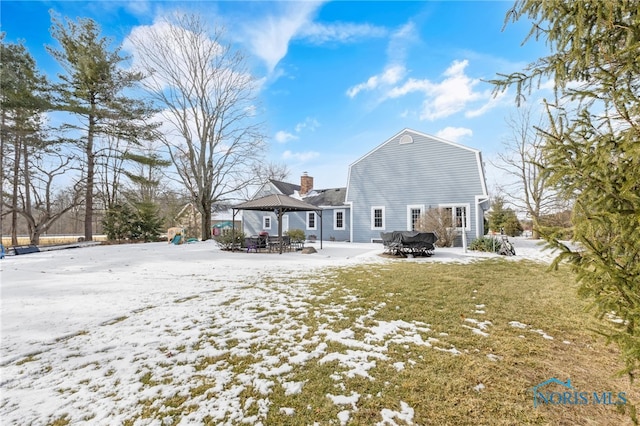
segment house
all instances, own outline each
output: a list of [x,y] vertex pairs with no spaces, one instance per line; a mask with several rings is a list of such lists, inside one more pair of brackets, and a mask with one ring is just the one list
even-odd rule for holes
[[[417,219],[430,208],[442,208],[449,212],[461,235],[464,230],[468,241],[484,235],[484,212],[489,206],[489,201],[480,151],[406,128],[349,165],[347,188],[314,189],[314,179],[306,173],[301,176],[300,185],[272,180],[263,185],[253,197],[258,198],[272,194],[282,194],[300,199],[319,208],[322,213],[323,239],[328,240],[362,242],[380,241],[380,232],[413,230]],[[320,236],[319,215],[315,212],[289,212],[283,216],[283,231],[296,228],[304,230],[306,235]],[[276,214],[272,212],[244,212],[244,232],[249,235],[255,235],[263,231],[271,233],[277,232]],[[462,244],[462,238],[458,236],[457,245]]]
[[[469,241],[484,235],[484,211],[489,208],[489,197],[487,192],[484,169],[480,151],[416,131],[405,129],[381,144],[349,166],[346,202],[350,207],[352,228],[350,242],[370,242],[380,239],[380,232],[403,230],[413,230],[417,219],[430,208],[443,208],[450,212],[453,222],[459,229],[460,234],[464,231]],[[457,245],[461,245],[461,238],[457,238]]]
[[[313,211],[284,213],[283,218],[282,231],[286,232],[290,229],[302,229],[308,237],[314,235],[319,239],[321,230],[320,221],[322,219],[322,236],[324,240],[347,241],[350,237],[349,215],[348,206],[344,203],[347,188],[314,189],[314,179],[305,172],[300,179],[300,185],[275,180],[271,179],[260,188],[252,198],[255,199],[274,194],[280,194],[303,200],[307,203],[318,207],[321,215]],[[277,234],[277,217],[275,212],[267,212],[245,211],[243,215],[245,235],[256,235],[262,232]]]

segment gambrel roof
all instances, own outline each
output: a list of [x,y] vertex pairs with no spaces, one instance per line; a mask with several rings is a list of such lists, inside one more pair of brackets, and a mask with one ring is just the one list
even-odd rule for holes
[[476,149],[440,138],[435,136],[420,132],[410,129],[406,128],[401,131],[377,146],[370,151],[359,158],[349,165],[351,166],[361,161],[385,145],[393,141],[394,141],[400,137],[400,144],[404,144],[402,140],[406,135],[411,136],[410,134],[414,134],[440,142],[456,147],[476,153],[480,155],[480,151]]

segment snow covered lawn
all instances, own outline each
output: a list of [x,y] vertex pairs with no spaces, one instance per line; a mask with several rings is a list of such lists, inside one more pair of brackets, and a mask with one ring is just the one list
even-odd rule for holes
[[[380,257],[381,245],[328,243],[317,255],[221,252],[212,241],[178,246],[162,243],[93,247],[16,256],[2,260],[2,307],[0,376],[0,416],[5,424],[60,424],[84,422],[103,425],[279,423],[288,417],[293,425],[304,410],[304,418],[332,419],[335,424],[347,424],[356,412],[371,407],[370,422],[380,424],[414,424],[414,405],[385,395],[386,406],[372,403],[382,392],[368,391],[365,383],[389,383],[391,377],[420,366],[422,350],[439,350],[454,358],[462,352],[447,340],[447,330],[433,331],[430,324],[398,314],[396,318],[386,318],[392,309],[385,300],[364,302],[357,295],[335,289],[331,282],[341,267],[363,265],[379,267],[397,261]],[[485,305],[474,299],[468,299],[477,318],[465,318],[461,327],[482,340],[491,335],[493,323],[484,317]],[[433,258],[408,260],[412,262],[466,262],[495,256],[453,249],[439,249]],[[550,255],[530,245],[521,249],[522,257],[548,261]],[[402,357],[392,355],[396,346],[407,349]],[[357,391],[344,385],[346,381],[363,384]],[[508,326],[520,335],[527,324]],[[486,354],[490,362],[498,362],[500,355]],[[484,391],[484,383],[474,383],[476,393]]]

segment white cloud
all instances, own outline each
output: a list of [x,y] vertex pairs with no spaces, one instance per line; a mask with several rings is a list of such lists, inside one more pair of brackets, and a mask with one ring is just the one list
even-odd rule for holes
[[150,11],[151,7],[150,2],[146,0],[134,0],[132,1],[127,1],[124,7],[127,11],[137,16],[141,16],[148,15]]
[[298,138],[297,136],[288,132],[284,131],[279,131],[275,134],[274,138],[276,142],[284,144],[290,141],[297,140]]
[[417,34],[416,27],[413,22],[408,22],[393,33],[389,41],[387,49],[387,55],[391,64],[403,64],[406,59],[407,50],[410,44],[419,38]]
[[342,43],[353,42],[363,38],[382,37],[387,34],[387,30],[383,28],[367,24],[339,23],[331,24],[311,23],[301,28],[300,37],[313,43],[322,44],[332,42],[338,42]]
[[309,1],[296,1],[294,2],[281,2],[277,3],[281,8],[281,14],[277,15],[272,12],[255,21],[245,23],[242,29],[248,38],[247,42],[252,53],[262,59],[266,64],[269,74],[273,71],[282,58],[286,56],[290,41],[306,27],[310,25],[313,15],[322,3]]
[[485,92],[485,96],[489,99],[486,103],[479,108],[465,112],[465,117],[472,118],[480,116],[484,114],[490,110],[502,104],[512,104],[512,99],[507,99],[504,97],[508,94],[508,90],[505,90],[494,95],[488,92]]
[[[214,61],[225,49],[217,41],[212,39],[203,31],[197,34],[181,26],[181,20],[189,18],[177,12],[174,14],[158,18],[153,24],[134,27],[123,42],[123,50],[131,53],[133,69],[140,69],[148,75],[144,82],[156,88],[174,86],[179,82],[189,82],[194,71],[195,63],[193,58],[197,57],[208,63],[213,71]],[[228,68],[216,71],[218,75],[224,72],[230,75],[236,71]],[[247,80],[252,76],[246,75]],[[153,71],[149,76],[149,69]]]
[[300,122],[295,125],[295,134],[284,130],[277,131],[274,137],[278,143],[285,143],[299,139],[298,133],[299,134],[306,130],[312,132],[314,132],[321,125],[316,119],[311,117],[307,117],[304,121]]
[[306,162],[313,159],[318,157],[320,155],[317,151],[298,152],[294,152],[287,150],[282,153],[282,158],[286,160],[295,160],[301,162]]
[[474,87],[479,83],[480,79],[472,79],[464,73],[468,63],[467,59],[462,61],[454,61],[450,67],[443,73],[444,79],[439,82],[433,82],[427,79],[410,79],[401,86],[391,89],[386,95],[391,98],[396,98],[414,92],[422,92],[425,96],[419,119],[431,121],[449,116],[464,109],[470,103],[489,96],[489,94],[474,91]]
[[458,142],[466,136],[472,136],[473,134],[472,130],[467,128],[457,127],[445,127],[445,128],[437,132],[436,136],[443,139],[454,142]]
[[349,98],[353,98],[363,91],[373,91],[379,89],[385,90],[390,86],[396,84],[404,78],[407,72],[404,64],[406,57],[406,51],[409,44],[417,38],[415,24],[409,22],[399,28],[391,34],[387,49],[387,53],[388,61],[382,73],[371,76],[364,82],[355,85],[347,89],[346,93]]
[[397,83],[404,77],[406,70],[403,65],[392,65],[386,69],[380,74],[372,76],[365,82],[356,85],[348,89],[346,93],[348,97],[352,98],[362,91],[370,91],[382,86],[390,86]]
[[299,133],[305,129],[314,132],[319,126],[320,128],[320,124],[315,118],[307,117],[304,121],[297,124],[296,123],[295,130],[298,134]]

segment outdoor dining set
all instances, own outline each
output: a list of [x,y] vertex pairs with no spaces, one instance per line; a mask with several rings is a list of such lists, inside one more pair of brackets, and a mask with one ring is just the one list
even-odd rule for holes
[[245,238],[245,245],[247,253],[252,252],[270,252],[293,251],[302,250],[304,247],[304,241],[292,241],[291,236],[284,236],[280,237],[276,236],[269,236],[268,234],[259,235]]

